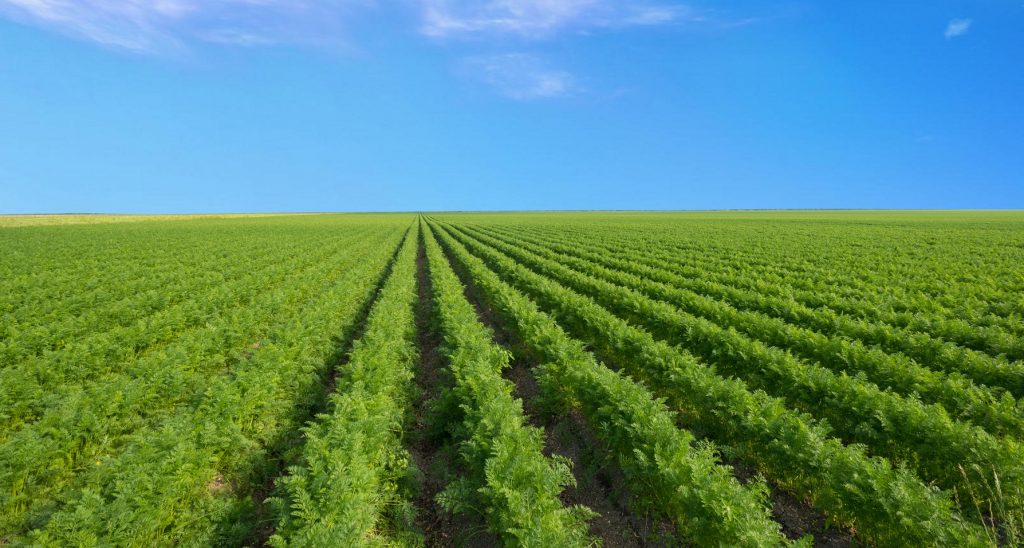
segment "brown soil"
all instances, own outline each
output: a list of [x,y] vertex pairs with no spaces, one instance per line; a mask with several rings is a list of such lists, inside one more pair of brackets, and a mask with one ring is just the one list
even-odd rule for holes
[[630,508],[632,493],[621,471],[606,460],[607,451],[578,410],[561,413],[541,409],[540,389],[532,373],[533,361],[524,356],[517,358],[505,376],[516,385],[515,395],[523,400],[527,417],[533,425],[542,428],[545,433],[545,454],[566,457],[571,463],[578,485],[566,487],[560,498],[565,506],[585,505],[599,514],[589,522],[589,533],[607,547],[665,546],[678,544],[671,524],[660,520],[653,520],[633,512]]
[[230,491],[231,487],[222,474],[218,473],[207,485],[208,492],[214,495],[221,495]]
[[610,548],[627,547],[679,545],[672,537],[672,528],[669,524],[644,518],[629,510],[630,491],[620,470],[600,456],[607,453],[577,410],[566,413],[549,412],[540,402],[540,389],[532,373],[537,362],[523,345],[519,344],[497,315],[485,305],[468,278],[455,262],[450,262],[465,284],[465,296],[476,309],[478,319],[492,330],[495,342],[510,350],[515,358],[503,375],[515,385],[514,396],[522,400],[527,421],[532,425],[545,431],[545,455],[560,455],[570,460],[577,485],[566,487],[559,498],[565,506],[583,505],[600,514],[589,522],[589,534],[601,540],[603,545]]
[[453,448],[437,426],[431,423],[432,407],[444,391],[448,380],[445,375],[445,361],[438,350],[442,342],[433,323],[432,287],[427,267],[424,244],[421,237],[417,257],[418,299],[416,312],[417,342],[420,361],[416,370],[416,380],[419,396],[414,403],[412,431],[408,445],[413,462],[419,472],[416,478],[416,527],[423,533],[426,546],[462,546],[483,547],[500,546],[499,539],[487,531],[479,515],[452,515],[438,505],[436,497],[452,479],[457,477],[458,459]]
[[[796,539],[811,534],[814,539],[814,546],[835,548],[853,546],[854,531],[828,524],[826,515],[806,501],[798,498],[789,492],[769,483],[771,490],[770,498],[773,518],[782,525],[782,531],[787,538]],[[733,466],[734,474],[741,482],[746,483],[755,477],[757,473],[753,468],[732,460],[724,459],[727,465]]]
[[[584,504],[602,515],[591,522],[591,533],[604,541],[606,546],[632,546],[678,544],[678,540],[671,539],[671,527],[666,523],[651,522],[630,512],[628,503],[630,494],[619,470],[602,462],[599,456],[605,453],[579,413],[547,413],[534,408],[540,390],[530,371],[537,362],[503,329],[501,320],[485,306],[472,286],[471,280],[455,261],[451,261],[463,281],[467,284],[466,296],[477,309],[479,319],[495,331],[495,340],[511,348],[517,359],[505,376],[516,384],[516,395],[523,399],[525,408],[534,425],[546,429],[546,451],[570,458],[579,485],[565,489],[562,501],[567,504]],[[854,531],[828,524],[826,516],[812,505],[775,485],[771,485],[772,517],[781,524],[783,533],[789,538],[796,539],[809,534],[814,536],[814,546],[831,547],[845,547],[853,545]],[[728,461],[741,483],[748,481],[756,474],[753,469],[737,462]]]

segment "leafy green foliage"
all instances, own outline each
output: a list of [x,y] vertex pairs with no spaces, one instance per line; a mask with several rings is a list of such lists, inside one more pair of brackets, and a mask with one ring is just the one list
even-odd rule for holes
[[[852,523],[876,542],[962,543],[979,541],[982,533],[964,522],[952,510],[949,497],[928,487],[911,474],[880,459],[869,458],[859,446],[846,446],[830,436],[828,428],[786,408],[785,403],[760,392],[750,392],[742,382],[723,378],[685,354],[639,330],[583,297],[480,245],[473,246],[505,275],[517,274],[517,281],[551,310],[560,323],[597,349],[666,397],[691,420],[706,429],[712,437],[730,444],[735,451],[758,465],[772,477],[814,500],[815,504],[838,518]],[[442,232],[445,240],[462,263],[473,266],[474,277],[479,280],[487,277],[483,260],[471,256],[459,242]]]
[[[813,543],[809,535],[799,539],[775,489],[811,504],[858,543],[873,545],[1013,546],[1024,542],[1024,256],[1021,215],[1013,212],[780,212],[608,213],[441,215],[329,215],[204,218],[88,218],[92,225],[0,227],[0,504],[0,544],[58,546],[274,545],[279,546],[415,546],[450,537],[437,507],[423,512],[421,486],[448,485],[434,500],[448,512],[473,514],[505,544],[535,546],[596,545],[604,534],[593,510],[562,502],[596,494],[569,490],[590,465],[605,468],[624,481],[631,513],[672,526],[658,530],[680,544],[763,546]],[[531,362],[539,393],[527,408],[583,421],[581,470],[544,447],[548,432],[532,423],[506,374],[513,351],[519,368]],[[439,400],[414,388],[414,374],[431,361],[419,363],[415,313],[428,310],[442,340]],[[441,458],[421,472],[412,463],[413,427],[422,427]],[[480,322],[495,319],[499,338]],[[417,273],[433,290],[419,293]]]
[[[783,396],[789,401],[827,420],[848,438],[863,443],[879,453],[913,465],[927,478],[936,480],[948,487],[959,485],[963,477],[957,470],[958,465],[994,467],[1007,485],[1016,488],[1024,481],[1024,449],[1012,439],[995,439],[980,429],[952,421],[941,408],[924,406],[916,400],[881,391],[877,386],[858,378],[835,374],[822,367],[795,359],[791,355],[658,301],[646,297],[628,288],[609,283],[515,248],[501,246],[522,264],[532,266],[544,274],[586,293],[598,303],[646,327],[666,339],[677,341],[719,369],[740,376],[752,385]],[[545,279],[516,264],[517,278],[536,282]]]
[[771,521],[764,503],[766,487],[758,482],[749,487],[740,486],[727,467],[721,465],[712,446],[694,446],[692,435],[675,427],[671,413],[643,388],[600,365],[583,348],[582,344],[569,338],[550,318],[538,311],[530,301],[499,281],[479,264],[468,260],[464,250],[454,247],[453,252],[472,274],[474,281],[488,297],[490,304],[512,323],[524,342],[550,363],[543,366],[539,378],[551,398],[561,400],[566,407],[579,406],[597,429],[603,441],[614,449],[617,461],[644,499],[642,508],[651,514],[667,516],[678,526],[684,537],[714,544],[767,546],[780,544],[783,540],[777,525]]
[[[540,238],[533,232],[500,230],[501,226],[488,228],[487,234],[508,234],[516,243],[538,242],[565,256],[578,256],[615,270],[631,273],[644,279],[665,284],[673,288],[722,300],[740,310],[755,311],[793,323],[791,328],[803,326],[823,334],[855,339],[849,343],[857,353],[870,352],[856,346],[856,341],[893,353],[903,354],[925,366],[947,372],[955,383],[962,384],[961,377],[998,390],[1005,389],[1015,396],[1024,395],[1024,363],[957,345],[967,339],[955,336],[946,341],[928,333],[934,331],[949,337],[949,329],[936,331],[928,326],[957,323],[957,333],[968,329],[962,319],[939,320],[919,314],[906,321],[899,320],[900,315],[878,316],[877,305],[845,306],[825,297],[832,294],[833,288],[818,288],[812,294],[786,288],[786,283],[799,283],[803,278],[775,276],[763,279],[747,269],[727,264],[710,271],[705,267],[678,265],[679,256],[649,245],[609,243],[591,234],[584,238],[573,238],[571,234],[559,233]],[[1022,343],[1012,335],[1003,331],[998,336],[1006,350]],[[897,354],[889,354],[885,359],[906,363],[906,359]],[[815,308],[797,300],[801,296],[820,307]],[[1007,398],[1000,398],[997,406],[1007,409]],[[856,316],[865,316],[889,321],[870,321]],[[830,307],[853,314],[838,313]],[[878,354],[867,359],[878,360]]]
[[669,303],[690,314],[708,319],[716,324],[733,328],[749,337],[786,350],[836,371],[862,375],[882,389],[891,389],[902,394],[918,394],[925,402],[940,403],[951,415],[984,427],[989,433],[1019,437],[1024,436],[1024,412],[1010,394],[997,392],[976,384],[958,373],[945,374],[928,369],[901,355],[888,354],[876,348],[869,348],[859,341],[838,337],[831,338],[819,333],[761,313],[742,311],[694,292],[649,279],[651,269],[636,269],[629,261],[623,260],[622,270],[604,267],[597,262],[553,251],[512,238],[493,239],[478,232],[469,233],[509,253],[527,252],[608,282],[635,290],[653,299]]
[[301,424],[334,358],[339,338],[351,332],[402,232],[395,224],[360,242],[338,239],[338,253],[325,256],[309,270],[292,270],[281,290],[266,290],[256,302],[220,316],[196,333],[185,332],[172,343],[173,352],[146,354],[115,375],[103,375],[78,385],[71,398],[29,428],[23,428],[2,445],[3,481],[14,480],[2,493],[19,512],[5,514],[5,534],[25,534],[36,544],[108,543],[130,545],[219,542],[242,539],[254,525],[252,494],[269,474],[278,450]]
[[539,429],[525,425],[521,401],[512,396],[513,384],[502,377],[502,370],[509,366],[509,353],[493,342],[491,332],[478,321],[475,311],[463,294],[463,288],[442,254],[428,228],[424,238],[436,308],[454,383],[451,395],[461,408],[463,421],[449,425],[459,442],[460,452],[469,472],[468,477],[451,484],[440,496],[440,502],[452,512],[477,507],[483,512],[491,529],[503,537],[509,545],[530,546],[581,546],[590,544],[585,521],[594,515],[585,507],[563,507],[558,497],[564,487],[575,482],[568,462],[562,458],[548,458],[543,455],[543,432]]
[[368,317],[365,332],[355,344],[348,364],[339,374],[335,390],[330,397],[329,412],[320,416],[306,431],[301,463],[289,468],[288,474],[279,481],[280,497],[274,501],[280,518],[270,544],[277,546],[350,546],[383,544],[401,537],[414,543],[416,538],[408,523],[409,504],[400,491],[400,486],[410,467],[408,454],[402,443],[403,422],[408,412],[416,355],[413,339],[415,332],[413,308],[416,295],[415,263],[417,232],[410,231],[400,249],[391,272]]

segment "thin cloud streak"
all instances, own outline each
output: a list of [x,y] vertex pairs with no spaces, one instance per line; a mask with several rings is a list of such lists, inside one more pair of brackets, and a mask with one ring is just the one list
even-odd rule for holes
[[460,72],[471,80],[484,85],[503,97],[519,101],[527,101],[558,98],[570,96],[580,91],[576,78],[569,72],[552,67],[539,56],[525,53],[506,53],[504,54],[473,56],[463,61]]
[[310,44],[342,42],[344,25],[355,9],[371,5],[371,0],[304,1],[284,0],[0,0],[0,14],[19,21],[55,30],[62,33],[109,47],[147,54],[165,54],[187,49],[190,44],[202,42],[240,46],[258,46],[285,43]]
[[964,35],[969,31],[972,23],[971,19],[956,18],[951,20],[948,24],[944,34],[945,38],[948,39]]
[[410,0],[389,3],[379,0],[0,0],[0,15],[110,47],[145,53],[158,53],[188,48],[190,44],[203,42],[249,46],[295,43],[302,44],[337,41],[343,38],[345,27],[360,9],[377,6],[400,10],[411,9],[417,12],[421,34],[434,38],[517,36],[521,38],[544,38],[567,32],[586,32],[603,29],[662,26],[675,23],[705,21],[702,15],[686,5],[666,3],[670,0],[647,0],[635,3],[607,0]]
[[[409,0],[387,3],[383,0],[0,0],[0,15],[110,48],[146,55],[174,56],[204,44],[231,47],[311,46],[334,49],[350,47],[346,31],[360,14],[372,8],[411,10],[420,34],[434,41],[468,39],[499,44],[509,38],[523,42],[627,28],[643,28],[689,23],[716,23],[691,7],[666,0],[642,0],[635,2],[612,0]],[[463,57],[456,67],[466,78],[510,100],[529,101],[570,97],[583,91],[575,75],[553,66],[539,54],[500,51],[494,54]]]
[[528,38],[544,38],[563,31],[663,25],[683,20],[701,20],[699,16],[686,6],[665,4],[625,4],[608,0],[491,0],[486,2],[454,0],[421,0],[422,34],[436,38],[497,35],[510,35]]

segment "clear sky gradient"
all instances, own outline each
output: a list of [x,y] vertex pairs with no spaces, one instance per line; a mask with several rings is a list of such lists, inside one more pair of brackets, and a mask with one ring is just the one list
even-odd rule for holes
[[881,208],[1024,208],[1024,5],[1018,0],[884,2],[734,1],[695,3],[564,0],[0,0],[0,213],[59,212],[197,212],[554,209]]

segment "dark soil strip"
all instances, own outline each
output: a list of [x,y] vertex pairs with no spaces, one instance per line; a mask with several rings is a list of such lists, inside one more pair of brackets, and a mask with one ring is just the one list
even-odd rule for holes
[[408,446],[414,464],[419,471],[415,488],[416,525],[423,535],[426,547],[471,546],[500,546],[498,539],[487,531],[479,516],[452,515],[439,506],[435,498],[457,474],[459,457],[444,428],[448,417],[439,404],[451,379],[446,373],[446,362],[440,351],[442,339],[434,320],[436,316],[432,296],[432,285],[428,271],[423,237],[421,233],[417,254],[418,300],[416,310],[417,342],[420,359],[416,373],[418,394],[413,407],[414,416],[408,421],[412,428]]
[[[562,416],[535,408],[539,391],[530,369],[538,363],[521,343],[512,339],[498,317],[479,303],[483,302],[464,269],[449,256],[449,260],[465,284],[467,298],[476,306],[480,320],[495,330],[497,340],[512,350],[517,359],[505,376],[517,385],[517,397],[522,398],[528,414],[546,433],[546,449],[572,459],[579,486],[565,490],[562,501],[568,504],[585,504],[602,515],[591,522],[591,533],[604,540],[606,546],[657,545],[667,541],[668,524],[649,521],[628,511],[629,491],[617,467],[605,465],[600,457],[603,452],[600,444],[578,412]],[[845,547],[853,545],[854,531],[829,524],[825,515],[809,503],[769,482],[773,518],[781,524],[783,534],[794,540],[810,533],[814,538],[814,546],[829,547]],[[735,477],[745,483],[755,476],[755,470],[735,460],[724,458],[724,463],[733,466]],[[699,440],[702,432],[690,430]],[[615,364],[604,362],[613,369],[618,369]],[[536,422],[538,417],[545,417],[545,422]]]
[[[254,475],[247,484],[256,486],[251,492],[251,515],[247,520],[250,531],[243,543],[244,546],[266,546],[275,529],[276,517],[266,503],[266,499],[274,494],[277,479],[286,475],[287,468],[299,461],[306,437],[300,428],[285,433],[267,447],[265,452],[255,456],[264,462],[254,468]],[[365,331],[368,316],[391,272],[406,238],[413,237],[410,230],[393,252],[375,285],[370,297],[363,304],[355,316],[355,320],[348,329],[335,339],[335,348],[326,361],[325,376],[307,391],[307,396],[295,409],[293,424],[308,424],[314,421],[317,415],[328,411],[329,395],[335,391],[337,377],[342,373],[348,363],[355,341],[362,337]],[[224,525],[238,527],[238,522]]]
[[604,456],[608,453],[579,412],[562,413],[553,411],[544,403],[532,371],[538,361],[514,335],[500,317],[482,304],[484,300],[463,268],[448,255],[449,261],[465,286],[464,294],[477,311],[478,319],[492,330],[495,342],[509,349],[514,357],[511,367],[504,372],[504,376],[515,385],[514,395],[523,401],[524,412],[529,423],[545,431],[545,455],[560,455],[570,459],[577,485],[567,487],[562,493],[560,499],[565,506],[578,505],[587,506],[599,514],[589,522],[589,534],[601,540],[603,545],[610,548],[625,547],[679,545],[678,540],[672,537],[673,529],[669,523],[645,518],[632,512],[629,508],[631,493],[621,471]]
[[[781,525],[782,533],[788,538],[794,540],[809,534],[814,536],[814,547],[847,547],[853,545],[855,532],[850,529],[828,523],[827,516],[808,501],[802,499],[775,484],[769,478],[771,512],[773,519]],[[738,459],[722,455],[722,463],[732,467],[734,476],[742,483],[747,483],[757,475],[756,469],[745,464]],[[709,437],[698,426],[684,424],[680,426],[689,430],[695,437],[698,442],[704,440],[714,443],[726,453],[727,449]],[[614,362],[602,361],[607,367],[616,370],[620,369]]]
[[589,522],[589,534],[602,540],[602,545],[608,547],[665,546],[678,544],[671,524],[665,521],[649,519],[630,510],[630,501],[633,495],[620,469],[607,459],[607,451],[581,414],[576,409],[566,413],[546,409],[537,383],[531,371],[537,362],[517,348],[513,351],[516,357],[510,369],[506,371],[505,377],[516,385],[515,395],[523,400],[525,410],[533,425],[542,428],[545,433],[545,455],[561,455],[571,461],[577,485],[567,487],[561,494],[561,501],[565,506],[580,505],[587,506],[599,514]]
[[[796,539],[809,534],[814,537],[814,547],[846,548],[853,545],[854,532],[849,529],[838,528],[827,523],[827,516],[807,502],[769,482],[771,490],[770,497],[773,518],[782,525],[782,532],[787,538]],[[735,476],[743,483],[750,481],[757,474],[754,469],[730,459],[722,459],[733,468]]]
[[443,391],[443,361],[439,353],[440,337],[432,320],[432,287],[427,269],[425,251],[421,235],[417,252],[417,282],[418,298],[416,308],[416,322],[419,362],[415,378],[419,394],[414,403],[412,422],[414,426],[409,447],[413,462],[419,471],[415,503],[417,511],[416,524],[424,534],[426,546],[443,545],[447,540],[449,544],[457,532],[451,530],[450,517],[436,502],[435,496],[446,487],[443,478],[438,475],[435,466],[443,466],[444,456],[440,454],[443,445],[428,423],[429,407]]

